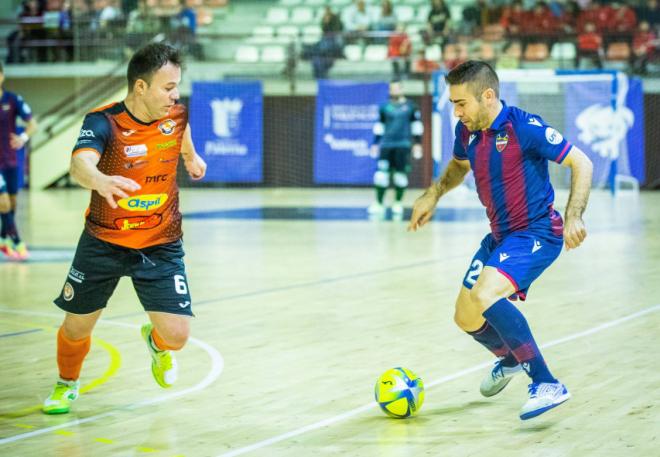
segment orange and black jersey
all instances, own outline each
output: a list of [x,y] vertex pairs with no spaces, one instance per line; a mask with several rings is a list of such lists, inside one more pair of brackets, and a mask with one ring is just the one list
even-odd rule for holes
[[99,154],[100,158],[97,168],[106,175],[119,175],[132,179],[141,185],[141,189],[129,197],[117,201],[118,209],[111,208],[103,197],[93,190],[86,215],[86,229],[91,235],[108,242],[126,247],[138,249],[174,241],[182,236],[176,171],[184,132],[188,122],[186,106],[179,104],[175,105],[166,117],[150,123],[142,123],[128,111],[124,103],[120,102],[102,107],[86,115],[72,155],[88,150]]

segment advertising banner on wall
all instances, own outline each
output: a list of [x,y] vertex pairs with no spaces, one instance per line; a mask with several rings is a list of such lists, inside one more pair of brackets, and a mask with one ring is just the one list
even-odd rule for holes
[[261,82],[194,82],[192,86],[189,121],[192,129],[192,137],[197,151],[207,163],[208,167],[204,181],[232,183],[238,182],[251,183],[261,183],[263,178],[263,95]]
[[376,168],[376,158],[370,156],[370,147],[373,141],[373,126],[379,119],[379,106],[388,100],[388,86],[387,82],[366,83],[346,81],[330,81],[320,80],[319,84],[316,105],[314,156],[314,184],[343,184],[368,185],[373,182],[373,175]]

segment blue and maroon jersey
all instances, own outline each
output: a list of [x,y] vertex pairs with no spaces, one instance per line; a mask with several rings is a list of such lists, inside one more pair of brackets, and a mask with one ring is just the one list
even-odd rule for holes
[[528,113],[516,107],[509,107],[503,103],[503,109],[488,130],[470,132],[461,121],[456,126],[456,135],[453,154],[457,160],[468,160],[474,173],[477,191],[481,202],[486,208],[493,236],[499,241],[512,232],[529,229],[549,229],[558,236],[562,235],[563,225],[561,216],[553,209],[554,193],[548,174],[548,159],[561,164],[571,148],[571,144],[557,131],[546,124],[540,116]]
[[10,133],[16,133],[16,121],[18,117],[27,123],[32,117],[32,113],[30,108],[21,96],[7,91],[3,91],[0,101],[0,169],[7,168],[12,168],[17,166],[17,151],[10,146]]

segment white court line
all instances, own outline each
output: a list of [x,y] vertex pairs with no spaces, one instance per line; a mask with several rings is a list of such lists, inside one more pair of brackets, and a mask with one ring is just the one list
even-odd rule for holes
[[[369,409],[376,407],[377,403],[375,401],[370,403],[324,420],[299,428],[295,430],[260,441],[247,446],[220,454],[218,457],[232,457],[242,455],[286,440],[324,427],[329,426],[353,417]],[[660,304],[658,304],[615,320],[610,321],[583,331],[549,342],[540,346],[542,348],[548,348],[605,330],[654,312],[660,311]],[[492,360],[460,371],[455,373],[435,380],[427,384],[428,388],[451,381],[487,367],[492,366]]]
[[[130,411],[150,405],[161,403],[203,390],[215,381],[223,371],[224,361],[220,353],[214,348],[208,344],[191,336],[188,341],[207,352],[211,359],[211,369],[204,379],[196,385],[183,390],[115,408],[110,411],[92,416],[82,419],[78,419],[49,427],[0,439],[0,445],[38,436],[60,429],[97,421],[106,417],[126,411]],[[35,315],[49,317],[62,317],[62,313],[51,313],[14,310],[4,308],[0,308],[0,312],[23,315]],[[139,325],[103,320],[97,322],[104,324],[139,329]]]

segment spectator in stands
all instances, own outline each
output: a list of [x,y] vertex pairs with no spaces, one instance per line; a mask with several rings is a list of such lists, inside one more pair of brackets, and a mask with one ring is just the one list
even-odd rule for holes
[[372,24],[372,18],[368,11],[364,0],[354,0],[356,1],[344,10],[342,16],[342,21],[344,28],[349,34],[349,39],[352,39],[362,37],[370,28]]
[[581,66],[582,59],[590,60],[597,68],[602,69],[603,42],[601,34],[597,32],[595,24],[588,22],[584,24],[584,31],[578,35],[578,41],[576,61],[576,66],[579,70]]
[[562,16],[560,21],[561,27],[565,33],[573,33],[576,31],[577,23],[581,13],[581,9],[579,5],[576,0],[569,0],[565,5]]
[[388,58],[392,61],[393,75],[393,80],[397,80],[408,79],[410,72],[412,49],[412,45],[409,36],[406,34],[404,25],[400,23],[401,24],[397,24],[395,32],[390,35],[388,46]]
[[330,68],[334,65],[334,60],[342,55],[343,44],[342,33],[344,27],[339,16],[332,11],[331,7],[326,6],[321,21],[322,36],[319,42],[314,45],[310,51],[314,76],[317,79],[326,79]]
[[[375,15],[371,29],[377,32],[392,32],[396,29],[397,25],[397,20],[394,14],[392,4],[390,0],[383,0],[381,4],[381,8],[379,13]],[[379,40],[387,43],[387,36],[384,40]]]
[[652,30],[657,32],[657,30],[660,26],[660,3],[656,0],[642,0],[642,4],[636,10],[637,16],[640,20],[644,20],[648,22]]
[[201,47],[196,43],[197,13],[194,7],[197,0],[179,0],[180,10],[172,19],[172,23],[171,27],[174,33],[171,39],[172,44],[176,47],[183,50],[184,53],[192,56],[197,59],[202,60],[202,54]]
[[500,20],[500,24],[506,29],[508,36],[519,36],[522,32],[525,23],[528,19],[529,13],[523,9],[522,0],[514,0],[511,5],[504,8]]
[[32,40],[42,40],[45,38],[43,26],[43,9],[37,0],[23,0],[18,18],[19,25],[18,30],[11,33],[7,38],[8,50],[7,62],[11,63],[28,62],[38,60],[42,61],[46,59],[42,48],[35,46]]
[[525,29],[527,31],[527,35],[534,36],[541,38],[549,38],[557,34],[559,30],[559,21],[552,13],[547,5],[542,1],[538,1],[528,18]]
[[634,35],[632,47],[632,65],[633,71],[637,73],[646,74],[648,61],[654,56],[656,45],[655,47],[656,34],[651,29],[648,21],[642,20],[639,25]]
[[437,40],[443,43],[448,35],[451,23],[451,18],[449,9],[443,0],[433,0],[430,11],[427,18],[427,31],[429,39],[426,40],[428,44],[433,41]]
[[613,2],[610,7],[607,30],[608,33],[617,35],[622,38],[629,40],[632,36],[637,27],[637,17],[635,11],[630,7],[619,2]]
[[155,8],[159,0],[139,0],[137,8],[131,11],[128,16],[126,31],[127,31],[127,55],[132,55],[133,51],[145,45],[147,41],[160,32],[160,19],[155,13]]

